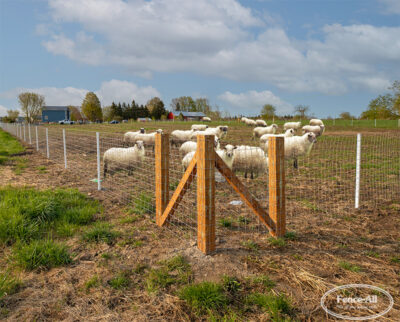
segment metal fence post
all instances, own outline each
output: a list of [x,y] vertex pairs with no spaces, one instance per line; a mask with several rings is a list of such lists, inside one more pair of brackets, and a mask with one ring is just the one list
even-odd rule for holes
[[23,128],[23,139],[25,143],[26,141],[26,127],[24,123]]
[[285,190],[284,145],[284,137],[270,137],[268,144],[269,170],[269,213],[270,217],[275,224],[276,229],[270,233],[276,237],[284,237],[286,230],[285,196]]
[[28,132],[29,140],[29,144],[32,145],[31,130],[30,124],[28,124]]
[[156,201],[156,224],[161,226],[161,218],[167,205],[169,201],[169,134],[156,133],[155,150],[155,165]]
[[47,158],[51,157],[50,156],[49,149],[49,143],[48,132],[48,128],[46,128],[46,142]]
[[65,129],[63,129],[63,143],[64,155],[64,159],[65,169],[67,169],[67,155],[66,144],[66,140]]
[[378,126],[377,125],[377,122],[375,118],[374,123],[374,127]]
[[101,174],[100,157],[100,133],[98,132],[96,132],[96,136],[97,152],[97,176],[98,186],[98,190],[101,190]]
[[35,130],[36,142],[36,150],[39,151],[39,147],[38,132],[38,126],[35,126]]
[[198,247],[203,253],[208,254],[215,250],[215,170],[215,162],[214,139],[214,135],[197,135],[197,154],[198,158],[197,165],[197,210],[198,214],[197,219],[198,224],[197,231]]
[[355,208],[358,209],[359,207],[360,184],[360,174],[361,154],[361,135],[359,132],[357,135],[357,143],[356,162],[356,174],[355,193]]

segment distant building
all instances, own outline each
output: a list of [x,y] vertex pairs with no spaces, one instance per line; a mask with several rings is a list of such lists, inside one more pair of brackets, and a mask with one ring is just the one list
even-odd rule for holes
[[137,118],[137,121],[140,122],[148,122],[152,121],[152,119],[147,117],[143,117],[145,118]]
[[68,107],[66,106],[44,106],[42,110],[42,122],[57,122],[63,120],[69,120],[70,118],[70,112]]
[[[174,111],[173,118],[177,118],[178,117],[186,121],[193,121],[191,120],[197,121],[201,121],[203,117],[207,116],[202,112],[196,112],[178,111]],[[168,118],[170,118],[170,114],[169,116],[168,114]]]

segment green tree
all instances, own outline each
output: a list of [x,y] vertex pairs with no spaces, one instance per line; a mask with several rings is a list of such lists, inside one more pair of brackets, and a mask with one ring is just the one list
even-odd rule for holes
[[45,100],[44,96],[39,94],[29,92],[25,92],[20,94],[19,93],[18,99],[21,109],[25,116],[28,123],[32,123],[37,119],[41,112],[43,107],[45,104]]
[[394,92],[393,97],[393,103],[392,108],[393,112],[400,116],[400,81],[396,80],[397,81],[394,81],[392,85],[389,89],[390,89]]
[[15,122],[19,115],[19,111],[17,110],[7,110],[7,117],[9,121],[9,122],[13,123]]
[[262,117],[266,119],[271,119],[275,116],[276,108],[271,104],[265,104],[262,108],[261,113]]
[[361,119],[392,119],[396,117],[396,115],[393,110],[393,103],[394,97],[390,94],[386,94],[384,95],[380,95],[376,98],[370,101],[369,106],[368,104],[368,109],[361,114]]
[[171,106],[174,111],[196,111],[197,109],[196,104],[192,97],[188,96],[180,96],[182,97],[175,98],[171,100]]
[[113,112],[111,104],[110,106],[103,107],[102,111],[103,117],[103,121],[108,122],[112,120],[113,120]]
[[348,120],[355,119],[356,117],[352,115],[348,112],[343,112],[341,113],[340,113],[339,117],[344,120]]
[[158,97],[154,97],[147,102],[146,106],[149,111],[151,117],[158,120],[162,117],[161,116],[166,114],[167,112],[164,106],[164,105],[163,101],[159,98]]
[[309,106],[305,105],[300,105],[302,104],[295,106],[295,111],[297,114],[301,119],[305,119],[307,114],[309,111]]
[[93,121],[102,120],[102,111],[99,99],[98,98],[95,93],[91,92],[88,92],[85,97],[82,104],[81,110],[88,120]]
[[212,110],[211,106],[210,105],[209,100],[206,98],[197,98],[195,101],[195,106],[196,106],[195,110],[198,112],[202,112],[207,115],[209,115]]

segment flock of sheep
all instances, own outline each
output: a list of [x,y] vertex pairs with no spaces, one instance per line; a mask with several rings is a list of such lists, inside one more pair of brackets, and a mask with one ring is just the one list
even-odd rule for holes
[[[241,121],[250,126],[256,126],[253,130],[253,140],[259,139],[260,143],[259,146],[240,145],[236,146],[228,144],[221,148],[220,140],[227,137],[228,131],[228,126],[221,125],[214,128],[203,124],[193,124],[190,130],[175,130],[171,132],[171,145],[179,148],[182,159],[182,166],[186,170],[197,149],[197,135],[214,135],[215,139],[215,151],[224,161],[229,168],[235,172],[243,172],[246,179],[249,172],[252,180],[254,175],[258,175],[267,171],[268,167],[268,137],[277,135],[278,126],[275,124],[268,125],[264,120],[254,120],[243,117]],[[123,148],[111,148],[106,151],[103,158],[104,172],[104,177],[111,171],[126,169],[131,173],[132,169],[139,163],[143,162],[145,157],[145,147],[154,147],[156,133],[163,133],[162,128],[152,133],[146,133],[143,128],[135,132],[125,132],[123,140],[125,145],[131,147]],[[308,125],[302,127],[302,135],[298,136],[294,135],[301,129],[301,122],[288,122],[284,124],[283,129],[285,131],[283,135],[285,141],[284,148],[284,152],[285,158],[294,160],[294,167],[297,168],[297,160],[299,156],[309,154],[318,136],[322,135],[325,129],[323,122],[318,119],[312,119]]]

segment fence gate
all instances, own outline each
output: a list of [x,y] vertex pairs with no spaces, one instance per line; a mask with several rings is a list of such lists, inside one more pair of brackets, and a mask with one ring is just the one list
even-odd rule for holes
[[215,250],[215,228],[216,224],[215,213],[215,169],[217,169],[259,219],[268,229],[271,235],[275,237],[282,237],[285,233],[286,222],[285,217],[285,183],[284,160],[284,137],[269,137],[269,215],[232,171],[227,167],[225,163],[214,150],[214,135],[197,135],[197,150],[179,183],[170,200],[169,197],[169,134],[163,134],[157,133],[156,138],[155,156],[156,198],[156,224],[161,227],[168,224],[168,220],[172,217],[177,207],[197,174],[197,240],[198,248],[207,255]]

